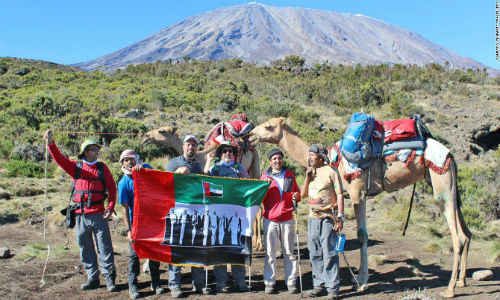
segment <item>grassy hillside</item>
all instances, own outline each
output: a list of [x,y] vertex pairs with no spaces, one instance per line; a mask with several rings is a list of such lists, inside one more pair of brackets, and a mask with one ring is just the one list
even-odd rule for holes
[[[421,114],[437,138],[454,150],[462,143],[452,134],[463,135],[455,129],[460,121],[449,107],[468,109],[470,99],[492,110],[482,109],[479,117],[485,119],[494,115],[500,101],[500,77],[491,78],[482,70],[453,70],[434,64],[423,67],[398,65],[358,66],[335,66],[325,63],[306,68],[301,57],[289,56],[268,66],[260,66],[235,59],[216,62],[187,60],[182,63],[159,62],[128,67],[110,74],[97,71],[88,73],[75,68],[39,61],[0,57],[0,159],[9,163],[2,166],[1,173],[21,180],[26,176],[43,177],[41,163],[20,160],[24,155],[20,148],[35,145],[43,149],[42,135],[46,128],[54,128],[56,141],[66,154],[75,155],[82,140],[90,135],[97,137],[106,146],[101,157],[109,163],[116,162],[120,151],[128,147],[137,148],[144,159],[154,162],[158,168],[164,164],[165,150],[152,146],[141,145],[139,135],[150,129],[166,125],[178,125],[180,134],[189,132],[203,137],[217,121],[227,120],[234,112],[246,112],[252,122],[258,124],[272,117],[286,116],[306,141],[332,144],[341,137],[352,113],[362,110],[370,113],[382,120],[406,117],[413,113]],[[467,217],[472,226],[484,232],[487,223],[500,217],[498,205],[499,186],[494,179],[498,176],[499,165],[485,165],[480,158],[472,163],[464,162],[460,169],[461,191]],[[8,179],[3,179],[0,185],[14,195],[26,192],[10,184]],[[49,170],[49,177],[62,175],[52,164]],[[293,161],[287,161],[296,171],[302,171]],[[81,134],[77,132],[112,133],[119,134]],[[262,145],[260,150],[266,152],[270,146]],[[478,225],[471,223],[480,216]],[[119,175],[119,168],[115,167],[115,176]],[[456,157],[462,161],[462,154]]]

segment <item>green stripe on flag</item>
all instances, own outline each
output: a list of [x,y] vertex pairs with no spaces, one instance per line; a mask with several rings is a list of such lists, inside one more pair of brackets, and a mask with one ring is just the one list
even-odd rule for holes
[[[267,192],[269,184],[264,181],[227,178],[196,175],[190,175],[174,174],[175,194],[175,201],[180,203],[193,204],[228,204],[239,205],[245,207],[251,207],[256,205],[260,205]],[[204,198],[205,187],[203,182],[211,184],[212,187],[215,187],[219,190],[222,186],[222,196],[212,197],[209,196]]]

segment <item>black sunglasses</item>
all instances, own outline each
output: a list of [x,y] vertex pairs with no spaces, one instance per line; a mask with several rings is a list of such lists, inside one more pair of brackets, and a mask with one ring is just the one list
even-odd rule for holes
[[226,148],[227,149],[223,149],[221,152],[224,154],[227,153],[233,153],[234,154],[232,149]]
[[96,152],[100,150],[98,147],[94,147],[92,148],[88,148],[87,150],[89,151]]

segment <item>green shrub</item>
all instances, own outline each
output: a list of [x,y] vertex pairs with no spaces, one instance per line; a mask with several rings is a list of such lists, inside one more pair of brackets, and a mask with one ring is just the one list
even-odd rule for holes
[[[44,163],[37,163],[29,161],[17,160],[12,160],[7,163],[6,167],[8,172],[6,177],[28,177],[43,178],[45,175]],[[47,176],[52,178],[53,167],[52,165],[47,165]]]
[[465,220],[469,228],[477,230],[484,230],[485,226],[483,222],[483,218],[482,216],[479,208],[470,206],[465,204],[462,208],[462,212]]
[[0,143],[0,157],[3,158],[8,159],[11,152],[14,148],[14,143],[10,141],[6,140],[1,140]]

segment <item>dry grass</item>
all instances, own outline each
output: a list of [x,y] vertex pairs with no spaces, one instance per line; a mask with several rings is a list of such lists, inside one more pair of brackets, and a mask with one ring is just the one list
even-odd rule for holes
[[369,255],[368,259],[368,263],[373,266],[378,266],[382,265],[386,263],[388,258],[387,257],[387,256],[380,254],[382,255]]

